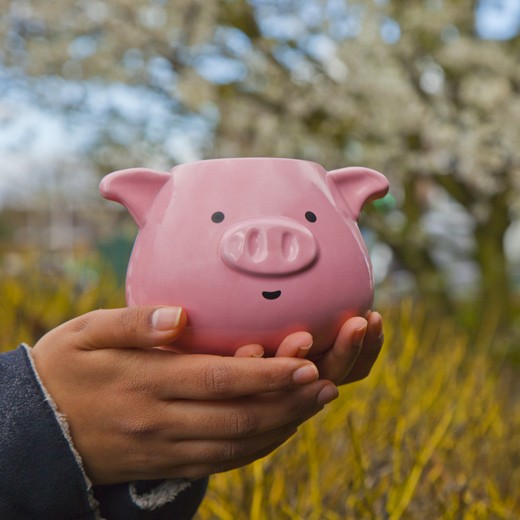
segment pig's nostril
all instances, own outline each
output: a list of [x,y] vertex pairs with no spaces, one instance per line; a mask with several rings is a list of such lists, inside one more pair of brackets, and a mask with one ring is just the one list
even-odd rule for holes
[[298,256],[299,248],[297,239],[294,234],[288,232],[284,232],[282,236],[282,253],[284,258],[289,262],[293,262]]
[[247,238],[247,250],[250,258],[256,263],[260,262],[264,260],[268,252],[265,243],[264,237],[261,231],[256,228],[254,228],[249,231]]

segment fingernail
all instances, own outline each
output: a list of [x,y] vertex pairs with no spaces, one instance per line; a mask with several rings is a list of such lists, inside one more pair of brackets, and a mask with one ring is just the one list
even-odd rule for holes
[[322,406],[327,404],[331,402],[336,399],[339,395],[339,391],[335,386],[331,385],[327,385],[320,391],[317,397],[317,401],[318,405]]
[[179,325],[182,313],[182,307],[161,307],[154,312],[152,316],[152,325],[155,330],[160,331],[170,331],[176,329]]
[[367,330],[367,324],[366,324],[361,327],[353,331],[353,342],[355,346],[361,347]]
[[293,382],[298,385],[307,384],[317,380],[319,376],[318,370],[316,366],[312,364],[307,364],[297,370],[293,374]]
[[299,358],[305,358],[313,345],[313,341],[312,338],[309,344],[304,346],[300,346],[298,351],[297,356]]

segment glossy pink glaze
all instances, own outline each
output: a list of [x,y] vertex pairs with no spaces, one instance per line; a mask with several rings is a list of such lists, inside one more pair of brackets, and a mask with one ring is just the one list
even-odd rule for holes
[[327,172],[318,164],[300,160],[265,158],[242,158],[201,161],[177,166],[169,173],[139,168],[115,172],[102,179],[100,190],[103,196],[123,204],[135,219],[139,230],[127,271],[127,301],[129,305],[144,304],[182,305],[188,313],[188,325],[184,334],[171,347],[183,351],[232,355],[239,346],[252,343],[263,344],[267,354],[273,354],[283,338],[290,332],[307,329],[314,337],[313,355],[317,355],[331,346],[342,322],[348,317],[365,314],[371,307],[373,299],[373,284],[370,260],[357,225],[359,213],[366,202],[384,196],[388,189],[388,182],[382,174],[366,168],[354,167]]

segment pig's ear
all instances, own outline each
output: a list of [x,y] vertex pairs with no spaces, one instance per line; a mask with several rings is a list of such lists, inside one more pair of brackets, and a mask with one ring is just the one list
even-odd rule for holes
[[331,171],[327,173],[327,179],[333,195],[339,194],[353,219],[357,220],[363,206],[368,202],[385,196],[389,188],[389,183],[385,176],[374,170],[361,167],[350,167]]
[[145,223],[147,213],[156,195],[163,186],[171,177],[170,173],[141,168],[133,168],[114,172],[103,178],[99,187],[101,195],[107,199],[117,202],[125,206],[134,219],[139,228]]

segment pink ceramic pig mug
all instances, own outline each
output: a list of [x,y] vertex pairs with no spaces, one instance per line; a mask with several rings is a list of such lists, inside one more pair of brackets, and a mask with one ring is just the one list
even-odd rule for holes
[[238,347],[251,343],[262,344],[267,355],[274,354],[282,339],[293,331],[306,330],[314,336],[313,357],[331,347],[342,323],[349,317],[365,314],[372,306],[374,292],[370,260],[356,220],[365,202],[385,196],[389,184],[382,174],[366,168],[352,167],[327,172],[318,164],[301,160],[269,158],[238,158],[209,160],[175,166],[169,173],[137,168],[113,172],[102,180],[100,190],[104,197],[124,205],[136,221],[139,231],[129,263],[126,288],[128,304],[179,305],[187,310],[188,324],[183,335],[172,345],[176,350],[232,356]]

